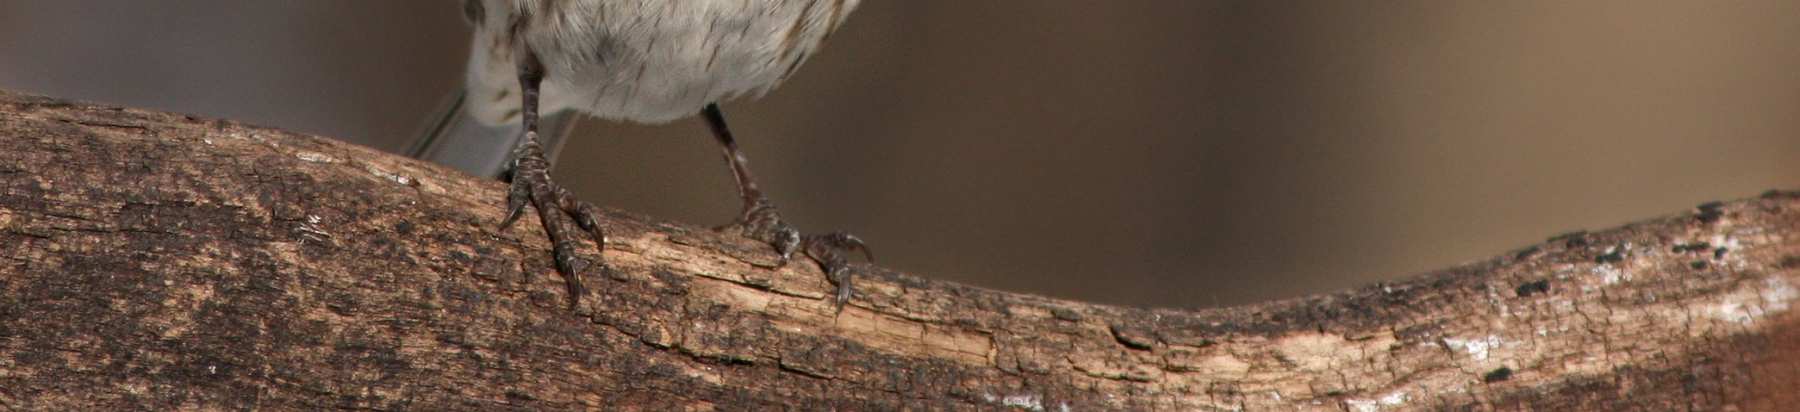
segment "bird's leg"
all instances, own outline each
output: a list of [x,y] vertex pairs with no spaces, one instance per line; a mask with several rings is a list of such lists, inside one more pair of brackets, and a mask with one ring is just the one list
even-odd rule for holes
[[703,110],[702,114],[722,148],[723,153],[733,172],[743,203],[743,209],[736,221],[720,229],[736,229],[743,235],[767,242],[773,246],[780,257],[780,264],[786,265],[795,251],[800,251],[820,265],[831,282],[836,285],[835,303],[840,311],[852,294],[851,280],[844,251],[861,251],[866,258],[872,261],[873,257],[868,247],[858,238],[843,231],[816,235],[803,235],[781,219],[776,208],[759,189],[747,166],[747,159],[739,149],[725,121],[723,114],[716,104],[709,104]]
[[[537,136],[539,115],[538,106],[539,88],[544,75],[542,64],[535,55],[528,52],[523,54],[518,70],[522,94],[522,119],[525,136],[513,152],[511,183],[508,198],[508,215],[499,227],[503,231],[510,227],[523,213],[527,203],[534,205],[544,228],[553,245],[553,255],[556,267],[566,280],[571,308],[575,307],[585,292],[580,273],[599,262],[599,250],[604,247],[604,235],[598,223],[598,208],[575,197],[572,193],[553,182],[547,173],[550,166]],[[588,232],[596,244],[596,260],[591,261],[576,255],[576,225]]]

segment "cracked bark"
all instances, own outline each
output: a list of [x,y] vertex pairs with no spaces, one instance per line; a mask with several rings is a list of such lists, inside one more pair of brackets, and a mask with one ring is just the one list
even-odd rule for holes
[[1800,291],[1800,193],[1775,192],[1598,232],[1566,235],[1491,259],[1399,281],[1315,296],[1216,310],[1139,309],[1080,303],[931,281],[875,267],[860,267],[859,295],[834,316],[828,284],[811,264],[772,270],[766,246],[693,227],[608,210],[607,271],[593,274],[582,307],[567,311],[543,236],[533,224],[496,234],[505,186],[371,150],[316,137],[172,114],[91,106],[0,92],[0,409],[335,409],[393,410],[692,409],[1356,410],[1625,409],[1774,410],[1800,402]]

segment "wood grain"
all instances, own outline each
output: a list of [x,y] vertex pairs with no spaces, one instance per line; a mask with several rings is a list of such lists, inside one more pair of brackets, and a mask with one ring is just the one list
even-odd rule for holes
[[1602,231],[1567,235],[1481,261],[1400,281],[1302,298],[1213,310],[1145,309],[1098,305],[949,284],[867,265],[859,268],[858,294],[840,315],[831,310],[831,287],[812,264],[770,268],[775,256],[758,242],[618,211],[607,211],[606,270],[591,274],[583,307],[568,311],[541,229],[527,224],[497,234],[504,185],[334,140],[222,121],[0,93],[0,408],[26,410],[124,409],[621,410],[1530,410],[1777,410],[1800,402],[1800,290],[1800,192],[1772,192]]

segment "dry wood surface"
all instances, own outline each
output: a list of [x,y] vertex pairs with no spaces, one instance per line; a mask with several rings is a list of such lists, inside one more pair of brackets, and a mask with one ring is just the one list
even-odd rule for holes
[[537,410],[1351,410],[1794,410],[1800,399],[1800,193],[1773,191],[1606,230],[1572,233],[1455,268],[1356,289],[1239,307],[1197,310],[1108,306],[962,286],[866,265],[857,267],[857,295],[840,314],[830,304],[831,286],[809,261],[777,268],[766,245],[695,226],[607,210],[606,268],[587,274],[588,296],[570,310],[540,227],[523,223],[499,232],[505,185],[331,139],[176,114],[113,108],[0,92],[0,410],[202,409]]

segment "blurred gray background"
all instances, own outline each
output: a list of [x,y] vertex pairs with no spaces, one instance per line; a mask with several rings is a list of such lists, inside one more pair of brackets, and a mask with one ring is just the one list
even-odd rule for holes
[[[1604,227],[1685,210],[1696,204],[1800,184],[1800,1],[1519,1],[869,0],[798,77],[763,99],[724,105],[761,181],[789,218],[804,230],[846,229],[870,240],[884,264],[930,277],[995,288],[1130,305],[1195,307],[1245,303],[1366,284],[1487,257],[1569,230]],[[0,0],[0,89],[201,114],[330,136],[397,151],[460,76],[469,36],[455,0],[174,1]],[[657,127],[585,120],[554,174],[587,199],[603,205],[706,226],[729,221],[738,206],[729,175],[701,121],[691,119]]]

